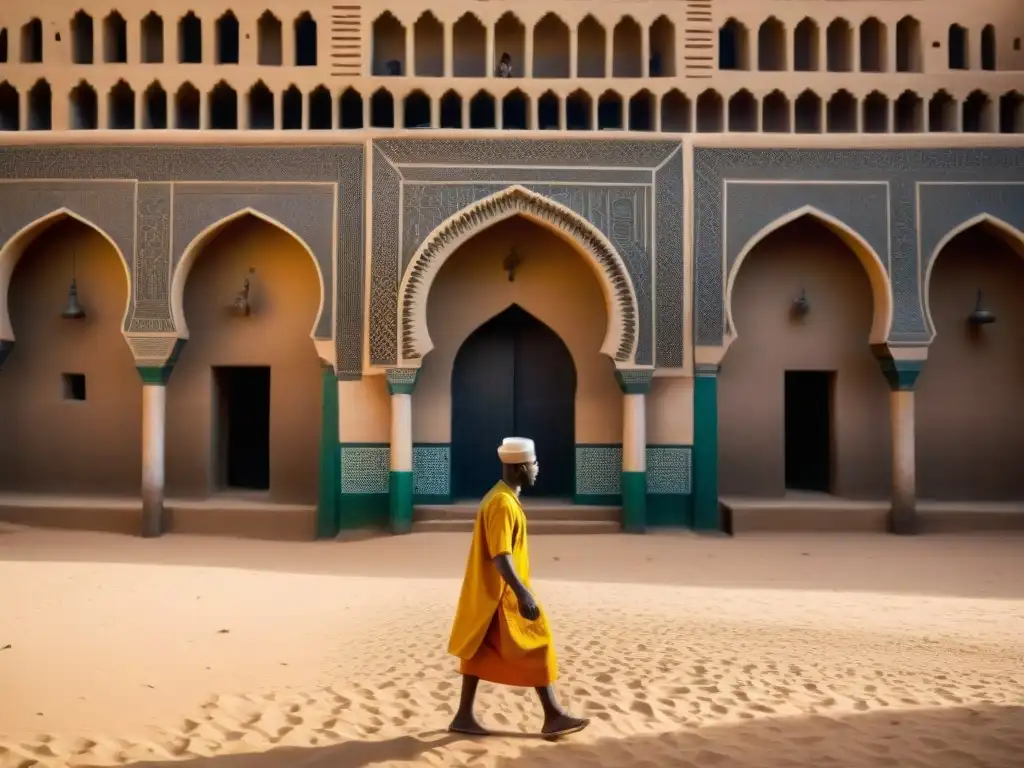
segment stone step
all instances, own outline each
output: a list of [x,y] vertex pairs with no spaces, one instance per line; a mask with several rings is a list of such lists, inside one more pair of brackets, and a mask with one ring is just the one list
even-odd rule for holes
[[[544,522],[608,522],[621,525],[622,507],[608,506],[539,503],[534,502],[525,504],[525,511],[530,523],[530,530],[534,530],[534,525]],[[478,511],[478,504],[418,505],[414,507],[414,522],[449,521],[464,521],[469,523],[471,528]]]
[[[591,534],[607,534],[622,533],[621,523],[614,521],[572,520],[531,520],[528,531],[530,535],[568,535]],[[413,522],[412,532],[472,533],[474,521],[458,519],[439,519]]]
[[769,532],[834,532],[883,533],[887,531],[890,505],[888,501],[867,501],[847,499],[821,494],[807,494],[793,493],[780,498],[759,498],[725,497],[721,499],[727,531],[733,534]]
[[923,533],[945,533],[960,534],[967,533],[1024,532],[1024,502],[939,502],[919,500],[917,504],[918,528]]

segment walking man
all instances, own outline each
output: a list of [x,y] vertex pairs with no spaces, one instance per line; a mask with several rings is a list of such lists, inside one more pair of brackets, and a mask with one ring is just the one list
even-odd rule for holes
[[520,489],[534,485],[539,470],[533,441],[525,438],[505,438],[497,451],[502,465],[502,479],[486,494],[477,513],[467,567],[449,644],[449,652],[461,659],[460,669],[463,679],[460,706],[448,730],[477,736],[489,733],[476,720],[473,709],[479,680],[505,685],[535,688],[544,711],[543,736],[551,738],[582,731],[590,721],[571,716],[557,704],[552,685],[558,676],[556,655],[548,619],[531,591],[526,517],[519,499]]

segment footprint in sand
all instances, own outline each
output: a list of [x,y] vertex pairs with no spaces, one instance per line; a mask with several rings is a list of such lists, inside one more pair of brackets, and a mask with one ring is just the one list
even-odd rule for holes
[[648,702],[639,699],[635,699],[630,706],[631,711],[641,715],[648,719],[654,719],[654,710]]

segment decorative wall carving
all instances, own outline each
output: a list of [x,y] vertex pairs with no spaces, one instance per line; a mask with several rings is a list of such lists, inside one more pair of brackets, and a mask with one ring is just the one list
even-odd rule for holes
[[[171,182],[219,182],[251,186],[269,182],[327,182],[337,187],[337,210],[323,213],[317,224],[317,243],[337,232],[337,275],[328,255],[324,283],[334,286],[337,308],[336,338],[338,375],[343,378],[359,378],[362,367],[364,173],[363,145],[243,146],[39,145],[8,147],[0,154],[0,195],[9,195],[13,204],[0,206],[0,235],[4,242],[17,230],[19,199],[27,194],[48,209],[39,216],[66,205],[68,190],[75,189],[74,210],[103,228],[122,248],[133,278],[132,302],[125,329],[133,333],[173,332],[169,295],[171,271]],[[330,311],[323,316],[318,331],[330,332]],[[311,244],[315,251],[330,254],[333,248]]]
[[[528,140],[443,140],[398,139],[373,142],[373,257],[371,270],[370,361],[374,365],[394,365],[399,357],[399,286],[411,257],[435,228],[462,209],[515,184],[564,206],[594,225],[615,247],[626,266],[636,294],[638,312],[636,362],[641,365],[654,364],[656,327],[659,366],[682,365],[683,355],[682,297],[685,291],[682,246],[682,164],[680,143],[670,141]],[[655,318],[655,300],[652,294],[652,273],[656,268],[665,281],[658,283],[658,307],[666,316]]]
[[[612,292],[614,305],[611,321],[610,337],[614,342],[613,357],[618,362],[628,362],[632,357],[637,341],[637,304],[631,279],[619,255],[600,234],[582,218],[548,198],[528,191],[520,186],[513,186],[463,208],[434,231],[409,267],[400,305],[403,359],[416,360],[424,355],[427,294],[430,281],[446,258],[465,240],[494,222],[522,212],[546,221],[566,233],[592,256],[599,265]],[[617,232],[628,243],[635,231],[629,222],[634,210],[629,200],[617,200],[611,204],[614,210],[617,203],[626,203],[620,209],[620,215],[627,219]]]
[[[993,200],[987,184],[1024,181],[1024,149],[872,150],[729,149],[694,148],[695,343],[717,347],[722,343],[725,322],[723,270],[724,242],[734,237],[726,232],[726,210],[730,229],[745,219],[770,221],[779,215],[781,205],[788,204],[792,210],[808,205],[827,211],[842,203],[828,189],[828,182],[874,182],[888,186],[888,205],[884,221],[876,200],[867,204],[875,211],[871,222],[847,223],[873,245],[884,238],[887,254],[878,253],[888,265],[893,294],[893,322],[889,340],[893,344],[926,344],[932,336],[923,309],[920,278],[924,265],[918,254],[918,216],[922,216],[921,249],[928,234],[928,205],[939,205],[921,198],[922,214],[917,211],[917,194],[927,181],[958,185],[964,195],[944,198],[941,216],[948,222],[968,220],[983,199],[1000,209],[1006,206]],[[775,181],[771,195],[752,195],[736,203],[731,198],[726,208],[723,192],[727,180]],[[846,210],[844,216],[866,215]]]
[[324,224],[332,222],[335,186],[322,184],[207,184],[175,184],[173,189],[174,209],[172,267],[177,269],[182,257],[197,236],[208,228],[247,208],[257,211],[291,230],[310,248],[323,278],[323,311],[319,317],[315,333],[317,338],[330,338],[332,295],[329,279],[333,272],[333,228]]

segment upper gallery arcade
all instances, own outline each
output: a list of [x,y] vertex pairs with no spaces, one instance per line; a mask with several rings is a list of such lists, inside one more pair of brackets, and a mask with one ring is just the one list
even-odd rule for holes
[[155,7],[127,0],[114,6],[61,0],[38,9],[8,2],[0,11],[0,130],[180,129],[297,130],[436,128],[806,133],[1024,132],[1024,98],[1022,91],[1024,19],[1015,0],[982,0],[969,6],[937,0],[908,5],[882,0],[852,4],[825,0],[656,0],[644,3],[595,0],[552,10],[538,0],[451,3],[440,6],[402,0],[381,11],[352,2],[312,2],[305,8],[275,0],[244,7],[212,0],[173,0]]

